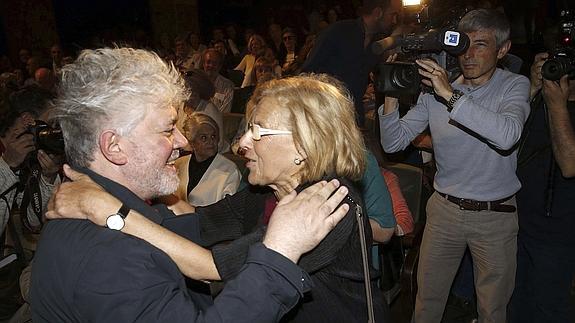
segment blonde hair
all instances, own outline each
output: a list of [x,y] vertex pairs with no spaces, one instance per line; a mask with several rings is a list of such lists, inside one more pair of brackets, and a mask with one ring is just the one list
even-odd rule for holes
[[302,183],[318,181],[325,176],[333,176],[344,177],[357,181],[361,179],[366,167],[366,150],[362,135],[356,124],[354,105],[349,92],[342,83],[325,74],[308,74],[298,76],[269,81],[262,84],[257,87],[247,105],[246,120],[253,121],[253,112],[264,98],[270,97],[277,101],[280,107],[287,110],[289,117],[287,122],[297,149],[304,153],[306,158],[299,176]]
[[258,41],[260,42],[260,46],[263,48],[267,48],[266,43],[263,37],[258,34],[254,34],[249,38],[247,48],[248,48],[248,52],[253,55],[256,56],[257,53],[253,52],[252,46],[253,48],[253,42]]

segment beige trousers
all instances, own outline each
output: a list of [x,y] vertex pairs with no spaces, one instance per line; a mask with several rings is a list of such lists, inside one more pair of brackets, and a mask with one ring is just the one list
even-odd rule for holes
[[[457,205],[434,193],[429,200],[427,206],[427,220],[421,245],[418,272],[418,291],[416,299],[415,323],[429,323],[440,322],[442,317],[451,286],[466,247],[469,247],[472,256],[479,318],[479,323],[506,323],[506,308],[513,291],[516,267],[517,236],[518,226],[517,212],[507,213],[488,211],[475,211],[461,210]],[[515,205],[515,197],[504,204]]]

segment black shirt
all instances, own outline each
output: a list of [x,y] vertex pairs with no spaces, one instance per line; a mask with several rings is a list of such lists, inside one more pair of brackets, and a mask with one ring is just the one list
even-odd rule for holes
[[[548,242],[552,244],[575,245],[575,178],[568,179],[563,177],[560,170],[553,157],[549,127],[546,117],[546,108],[543,104],[543,100],[539,98],[536,103],[532,105],[532,114],[526,124],[522,146],[518,158],[518,176],[522,184],[522,188],[517,194],[517,200],[519,219],[520,233],[535,239]],[[568,102],[568,109],[573,127],[575,127],[575,102]]]
[[[45,227],[40,240],[32,269],[31,294],[32,315],[34,322],[107,322],[273,322],[277,321],[299,301],[310,282],[309,276],[288,259],[260,244],[251,246],[246,262],[237,278],[230,281],[211,306],[199,305],[206,303],[205,296],[188,291],[183,277],[175,263],[163,252],[145,241],[114,230],[97,226],[86,220],[65,219],[49,221]],[[141,213],[149,219],[195,239],[199,239],[200,229],[210,231],[210,222],[197,215],[183,215],[176,217],[165,206],[151,207],[124,187],[88,170],[83,170],[95,181],[131,208]]]
[[370,46],[364,48],[365,34],[365,30],[362,19],[360,18],[354,20],[344,20],[336,22],[320,33],[312,50],[302,68],[303,72],[325,73],[335,77],[344,83],[350,91],[353,97],[359,125],[363,127],[364,119],[364,110],[362,98],[367,88],[369,78],[369,74],[377,62],[377,56],[372,53]]

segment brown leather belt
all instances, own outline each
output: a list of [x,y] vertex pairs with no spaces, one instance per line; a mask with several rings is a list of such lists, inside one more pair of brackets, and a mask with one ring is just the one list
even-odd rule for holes
[[514,205],[510,205],[502,204],[512,198],[514,195],[501,199],[493,201],[476,201],[476,200],[460,198],[436,191],[439,195],[445,198],[449,201],[459,206],[461,210],[467,210],[476,211],[489,210],[497,212],[511,213],[516,211],[516,207]]

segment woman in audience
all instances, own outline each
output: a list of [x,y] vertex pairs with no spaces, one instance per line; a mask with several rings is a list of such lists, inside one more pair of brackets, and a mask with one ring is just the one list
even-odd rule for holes
[[207,115],[198,112],[190,114],[183,124],[183,134],[188,140],[193,153],[178,159],[175,163],[180,181],[176,196],[180,199],[188,202],[196,206],[203,206],[215,203],[227,195],[235,194],[241,181],[241,175],[236,165],[218,152],[219,132],[219,127],[213,119]]
[[[256,61],[255,65],[257,65],[257,61],[260,57],[264,58],[268,61],[272,68],[273,77],[278,78],[282,77],[282,69],[277,59],[273,49],[271,47],[267,47],[265,50],[263,55],[257,58],[256,57]],[[256,66],[254,66],[253,71],[254,71],[254,75],[252,75],[253,78],[255,75],[255,70]],[[254,79],[254,83],[256,84],[258,83],[256,79]]]
[[244,56],[242,60],[234,69],[244,72],[244,78],[241,87],[246,87],[254,84],[254,80],[252,78],[252,70],[255,63],[256,58],[265,54],[266,45],[264,39],[259,35],[255,34],[250,37],[248,44],[248,53]]
[[[195,208],[182,202],[172,206],[176,213],[197,213],[202,224],[209,219],[224,226],[215,234],[209,236],[204,232],[202,238],[207,245],[222,239],[236,239],[230,243],[214,245],[211,251],[219,276],[225,281],[232,279],[239,273],[246,259],[249,245],[262,240],[269,217],[278,201],[295,190],[299,191],[312,184],[325,179],[336,178],[350,190],[345,202],[349,207],[347,215],[315,249],[302,256],[298,264],[310,275],[314,285],[310,295],[284,316],[283,320],[297,322],[366,322],[368,318],[362,256],[362,240],[359,233],[359,224],[366,226],[364,242],[370,247],[372,240],[368,219],[365,215],[361,190],[356,186],[366,167],[366,150],[362,136],[355,122],[353,103],[348,92],[341,83],[326,75],[309,75],[269,81],[258,87],[249,102],[246,117],[248,121],[246,132],[239,142],[249,170],[248,180],[253,186],[227,197],[213,205]],[[132,210],[122,231],[149,241],[169,254],[183,271],[193,267],[194,259],[190,259],[185,249],[194,247],[191,242],[177,236],[163,235],[161,228]],[[120,202],[87,179],[67,185],[85,186],[79,191],[89,193],[91,205],[101,206],[85,211],[90,220],[103,225],[108,215],[107,210],[119,206]],[[375,282],[371,280],[372,299],[377,322],[386,322],[386,305]],[[55,204],[59,213],[75,208],[57,208],[65,203],[62,196],[57,196]],[[82,199],[76,193],[70,201]],[[78,214],[64,214],[78,217]],[[143,227],[147,230],[136,230]]]
[[187,87],[190,89],[190,96],[183,106],[178,112],[178,121],[177,125],[180,130],[183,130],[183,124],[190,115],[195,112],[200,112],[209,116],[215,121],[219,129],[219,133],[218,152],[223,153],[227,152],[229,149],[229,144],[225,139],[223,133],[223,116],[216,106],[214,106],[209,100],[215,95],[215,89],[212,82],[204,71],[196,69],[184,73],[183,77]]
[[414,228],[414,221],[410,210],[401,190],[399,177],[389,170],[381,167],[381,172],[387,185],[393,205],[393,213],[396,220],[396,224],[395,235],[402,236],[411,233]]

